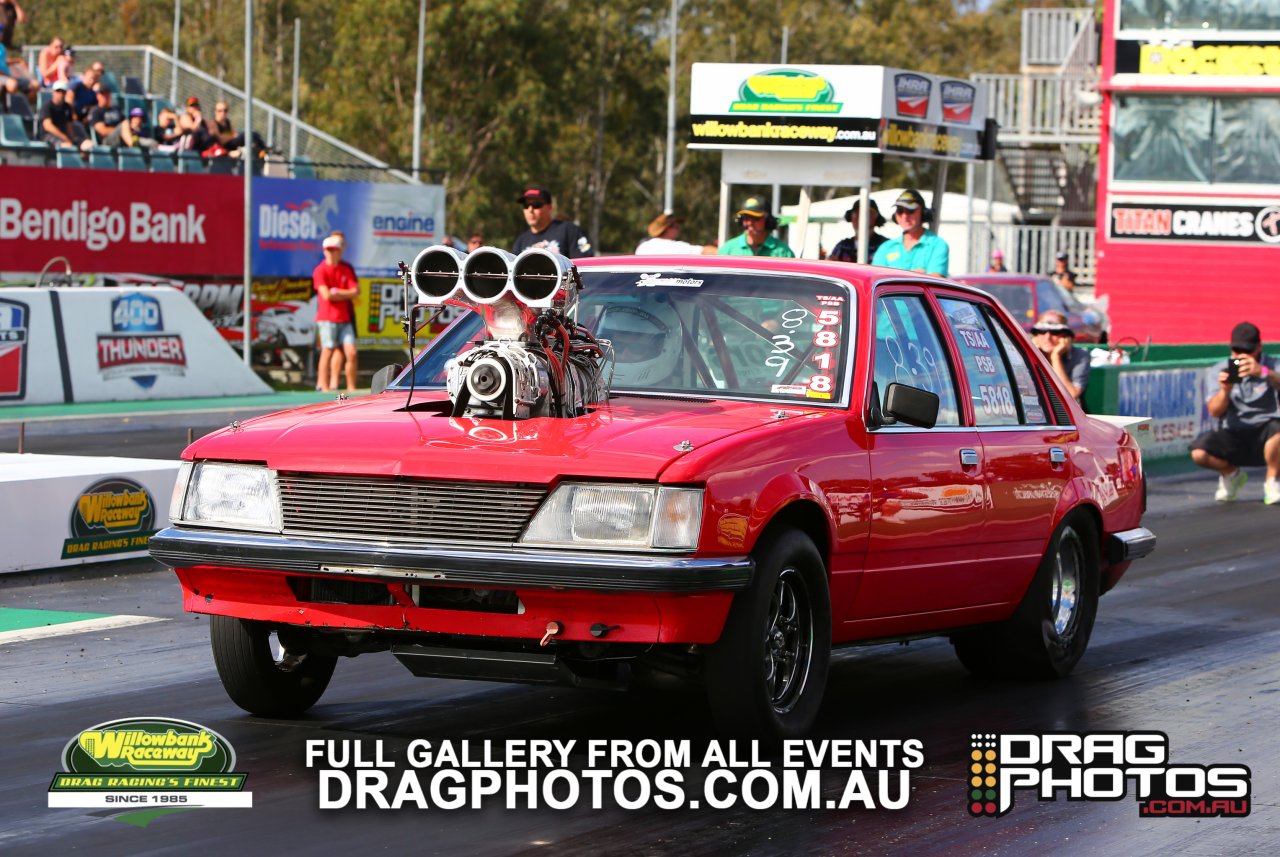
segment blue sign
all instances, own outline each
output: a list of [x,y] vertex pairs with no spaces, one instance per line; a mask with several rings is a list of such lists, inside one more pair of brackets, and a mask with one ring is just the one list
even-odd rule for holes
[[440,243],[445,233],[444,190],[442,186],[289,179],[255,178],[253,188],[252,228],[254,237],[252,268],[253,276],[309,277],[322,258],[321,241],[334,230],[343,231],[346,241],[344,258],[362,277],[395,275],[398,261],[411,262],[424,247]]

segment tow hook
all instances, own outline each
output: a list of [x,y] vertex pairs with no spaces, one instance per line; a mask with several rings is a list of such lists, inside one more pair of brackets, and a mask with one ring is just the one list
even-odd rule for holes
[[600,639],[605,637],[611,632],[620,628],[620,625],[606,625],[602,623],[595,623],[590,627],[589,632],[592,637]]
[[550,643],[553,638],[563,632],[563,627],[561,623],[553,620],[547,623],[544,635],[539,643],[539,647],[545,647]]

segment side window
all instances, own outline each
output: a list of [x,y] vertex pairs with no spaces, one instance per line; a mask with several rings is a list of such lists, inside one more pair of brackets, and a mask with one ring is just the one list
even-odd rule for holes
[[1049,423],[1043,399],[1022,351],[1018,349],[1015,343],[999,320],[988,309],[984,311],[991,328],[995,332],[1013,375],[1019,402],[1022,410],[1024,423],[1030,425],[1044,425]]
[[881,298],[877,303],[874,378],[879,393],[881,407],[889,384],[895,382],[927,390],[939,396],[938,426],[958,426],[959,420],[955,382],[946,347],[940,338],[921,295],[895,295]]
[[1019,407],[1015,404],[1014,389],[1008,368],[997,344],[997,337],[977,304],[962,300],[940,297],[939,302],[957,344],[968,383],[977,426],[1020,425]]

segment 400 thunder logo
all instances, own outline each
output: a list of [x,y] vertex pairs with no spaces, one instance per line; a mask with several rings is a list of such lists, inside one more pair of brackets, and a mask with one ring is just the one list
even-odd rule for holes
[[971,734],[968,770],[968,809],[974,817],[1001,817],[1013,809],[1017,791],[1033,792],[1041,802],[1064,798],[1069,801],[1120,801],[1133,789],[1141,817],[1245,817],[1251,811],[1251,770],[1242,765],[1171,764],[1167,736],[1160,732],[1109,732],[1105,733]]

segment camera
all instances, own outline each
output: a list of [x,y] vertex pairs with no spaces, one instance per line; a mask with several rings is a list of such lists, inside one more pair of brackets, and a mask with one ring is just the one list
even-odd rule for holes
[[74,58],[75,54],[75,49],[71,46],[65,46],[63,53],[66,57]]
[[1235,384],[1239,383],[1241,379],[1240,372],[1240,366],[1241,360],[1238,358],[1233,358],[1229,360],[1227,370],[1227,384]]

